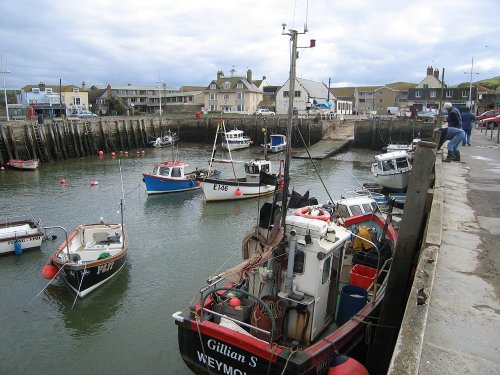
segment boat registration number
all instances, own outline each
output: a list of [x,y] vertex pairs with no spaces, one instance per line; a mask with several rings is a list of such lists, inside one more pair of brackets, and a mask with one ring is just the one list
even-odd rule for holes
[[113,267],[114,262],[111,262],[103,265],[99,265],[98,267],[97,274],[104,273],[111,270]]
[[226,185],[214,184],[213,189],[213,190],[224,191],[228,191],[228,186]]

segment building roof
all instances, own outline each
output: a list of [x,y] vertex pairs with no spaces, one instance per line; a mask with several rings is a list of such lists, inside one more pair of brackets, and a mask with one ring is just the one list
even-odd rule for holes
[[337,97],[354,97],[355,89],[354,87],[339,87],[337,88],[330,88],[330,91]]
[[300,86],[304,88],[304,90],[308,93],[311,98],[326,98],[328,95],[328,88],[323,82],[319,82],[305,79],[301,78],[296,78],[297,81]]
[[241,82],[244,86],[246,90],[251,91],[260,92],[261,90],[252,82],[248,81],[246,77],[232,76],[227,77],[223,76],[219,78],[211,81],[208,87],[205,87],[205,90],[210,88],[210,84],[215,83],[218,90],[224,90],[224,83],[230,82],[230,88],[227,90],[234,90],[237,84]]
[[395,83],[386,84],[385,86],[397,91],[404,90],[406,90],[410,88],[414,88],[418,85],[414,83],[404,82],[393,82]]
[[[46,88],[51,88],[53,92],[59,92],[60,88],[62,92],[72,92],[74,88],[78,88],[80,90],[79,91],[83,92],[87,91],[87,90],[75,85],[65,85],[61,86],[57,85],[45,85],[41,84]],[[25,92],[31,92],[33,88],[40,88],[40,84],[35,84],[37,85],[28,85],[24,86],[21,90]]]

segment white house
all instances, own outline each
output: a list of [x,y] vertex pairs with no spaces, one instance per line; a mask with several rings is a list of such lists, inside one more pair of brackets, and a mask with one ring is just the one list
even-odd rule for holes
[[[298,113],[307,113],[307,109],[312,108],[314,104],[328,101],[334,104],[336,97],[329,91],[327,86],[324,83],[300,78],[296,78],[294,92],[294,106],[298,111]],[[288,79],[283,86],[278,91],[276,95],[276,114],[287,114],[288,112],[290,92],[289,91],[290,83]]]

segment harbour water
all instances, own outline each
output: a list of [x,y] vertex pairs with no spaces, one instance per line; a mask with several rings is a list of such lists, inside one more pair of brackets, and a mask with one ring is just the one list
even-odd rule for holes
[[[0,374],[122,374],[190,374],[177,350],[177,329],[170,315],[189,304],[207,278],[241,259],[241,241],[244,235],[257,221],[259,199],[235,202],[205,203],[202,191],[146,196],[141,173],[151,171],[154,162],[172,160],[172,151],[168,149],[146,149],[145,153],[76,159],[42,165],[34,172],[7,170],[0,173],[0,217],[30,215],[40,218],[45,226],[64,226],[69,232],[80,224],[96,222],[102,217],[108,222],[120,221],[119,206],[123,186],[125,197],[125,221],[129,234],[128,262],[116,277],[83,299],[77,300],[64,283],[58,279],[48,286],[40,271],[64,236],[62,231],[52,230],[58,239],[44,242],[41,249],[0,258]],[[332,198],[337,200],[344,191],[358,189],[361,182],[374,182],[369,169],[375,151],[351,150],[332,158],[314,162]],[[329,199],[310,161],[293,159],[290,170],[292,188],[301,193],[308,191],[322,203]],[[178,159],[189,163],[190,167],[206,167],[212,148],[205,145],[184,144],[179,147]],[[233,152],[233,158],[244,160],[260,155],[255,148]],[[226,176],[232,176],[231,164],[216,165]],[[243,166],[235,164],[237,176],[243,176]],[[92,181],[99,183],[90,187]],[[228,159],[227,153],[220,156]]]

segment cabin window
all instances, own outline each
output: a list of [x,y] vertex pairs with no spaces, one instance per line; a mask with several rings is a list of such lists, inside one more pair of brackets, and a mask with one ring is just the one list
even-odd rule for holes
[[408,166],[408,162],[406,158],[402,159],[397,159],[396,161],[397,167],[398,169],[403,168],[407,168]]
[[158,172],[158,168],[156,165],[153,170],[153,175],[156,175]]
[[259,172],[259,167],[256,165],[245,165],[245,169],[246,173],[253,174],[258,174]]
[[370,204],[363,204],[362,207],[363,205],[363,209],[365,213],[371,213],[373,212],[372,207]]
[[330,256],[326,258],[323,264],[322,279],[322,284],[325,284],[329,280],[331,261],[331,256]]
[[293,272],[296,274],[303,274],[304,272],[305,257],[305,253],[304,252],[300,250],[296,250],[295,254],[294,263],[294,267]]
[[169,176],[170,172],[170,168],[168,167],[160,167],[160,171],[159,175],[164,176]]
[[267,164],[261,166],[261,171],[268,173],[269,173],[269,165]]
[[345,205],[341,205],[339,204],[337,208],[338,213],[340,217],[347,217],[351,216],[348,211],[346,206]]
[[353,216],[363,214],[363,212],[360,206],[358,205],[353,205],[349,207]]
[[174,168],[173,167],[171,176],[174,177],[181,177],[181,169],[179,168]]
[[377,205],[375,203],[371,203],[372,211],[373,212],[375,212],[377,209]]
[[382,161],[382,168],[380,168],[384,171],[390,171],[395,169],[393,164],[392,161],[393,160],[386,160]]

